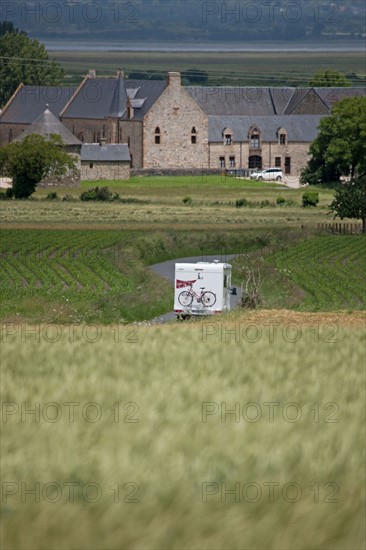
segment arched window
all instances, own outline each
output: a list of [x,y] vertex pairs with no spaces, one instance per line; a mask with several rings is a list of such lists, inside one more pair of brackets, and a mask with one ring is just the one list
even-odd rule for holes
[[155,144],[160,144],[161,142],[161,135],[160,128],[158,127],[156,127],[155,132]]
[[249,169],[254,169],[261,170],[262,168],[262,157],[257,155],[253,155],[249,157],[248,161],[248,165]]
[[13,140],[13,131],[11,128],[9,131],[8,139],[9,143]]
[[82,132],[77,135],[79,136],[77,136],[79,140],[83,143],[85,142],[85,137],[83,132]]
[[196,144],[197,142],[197,132],[195,127],[193,127],[191,131],[191,142],[192,144]]

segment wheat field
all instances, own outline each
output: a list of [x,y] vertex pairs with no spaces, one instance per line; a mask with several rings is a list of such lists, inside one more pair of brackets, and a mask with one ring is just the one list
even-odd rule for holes
[[263,311],[249,314],[237,312],[220,319],[162,326],[78,327],[54,325],[3,325],[3,353],[1,366],[2,388],[2,547],[9,549],[199,549],[364,549],[365,506],[364,495],[365,334],[363,314],[309,314]]

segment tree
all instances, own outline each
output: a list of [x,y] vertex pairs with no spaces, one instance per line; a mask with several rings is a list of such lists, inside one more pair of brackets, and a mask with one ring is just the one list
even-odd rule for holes
[[351,176],[351,179],[366,172],[366,97],[357,97],[355,98],[347,98],[334,105],[331,116],[323,118],[320,123],[318,136],[310,146],[310,153],[311,157],[301,175],[301,182],[315,184],[339,182],[341,176]]
[[336,195],[330,206],[330,210],[335,214],[334,218],[338,217],[343,220],[344,218],[361,219],[363,226],[363,232],[366,233],[366,174],[341,185],[336,191]]
[[64,70],[58,63],[49,60],[48,54],[44,46],[35,39],[29,38],[26,33],[12,32],[6,32],[0,39],[1,64],[0,65],[0,106],[4,106],[9,99],[20,84],[45,86],[58,85],[62,82],[64,75]]
[[15,32],[15,33],[19,32],[18,29],[15,28],[13,23],[9,21],[3,21],[5,22],[0,22],[0,37],[7,33],[10,33]]
[[308,86],[315,87],[349,87],[351,84],[349,80],[341,73],[334,71],[329,70],[327,71],[322,71],[315,74],[309,82]]
[[46,177],[58,177],[66,174],[68,169],[75,169],[75,160],[63,150],[61,137],[57,135],[51,135],[50,140],[46,140],[43,136],[33,134],[28,136],[21,142],[14,142],[1,149],[0,162],[0,171],[12,178],[14,197],[20,199],[29,197],[35,190],[38,183]]

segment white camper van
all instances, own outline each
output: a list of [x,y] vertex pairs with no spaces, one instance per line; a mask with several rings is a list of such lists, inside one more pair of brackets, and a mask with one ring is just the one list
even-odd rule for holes
[[192,315],[209,315],[224,312],[230,310],[230,297],[232,265],[225,263],[221,263],[218,259],[213,262],[183,263],[175,263],[175,291],[174,310],[178,317],[186,317]]

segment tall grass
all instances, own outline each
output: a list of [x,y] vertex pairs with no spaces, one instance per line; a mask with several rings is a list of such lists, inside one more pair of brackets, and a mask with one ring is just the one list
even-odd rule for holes
[[[88,343],[79,328],[72,344],[66,331],[58,343],[47,343],[41,326],[39,344],[29,334],[22,343],[22,332],[6,338],[1,365],[3,401],[18,404],[20,413],[9,415],[2,425],[2,480],[18,491],[1,502],[3,515],[2,548],[33,549],[112,549],[116,548],[147,549],[359,549],[364,548],[364,414],[365,410],[364,329],[338,326],[330,343],[325,340],[321,315],[302,325],[302,336],[294,344],[294,327],[290,327],[285,340],[283,320],[275,325],[272,316],[256,321],[263,334],[255,343],[255,319],[237,316],[220,324],[193,324],[133,329],[134,333],[121,332],[118,344],[114,332],[107,327],[96,344]],[[232,413],[222,419],[219,411],[202,421],[202,404],[209,402],[233,410],[238,402],[241,415],[237,423]],[[94,402],[102,409],[102,419],[93,423],[82,418],[83,405]],[[43,412],[38,423],[31,414],[21,422],[21,403],[33,408],[38,401]],[[30,489],[39,481],[41,489],[40,503],[34,503],[34,495],[22,495],[21,482]],[[90,482],[98,485],[102,493],[98,503],[87,502],[95,496],[92,486],[87,497],[80,490]],[[42,490],[50,481],[64,488],[61,497],[53,503],[55,485],[42,497]],[[257,423],[247,420],[257,415],[253,406],[243,418],[243,406],[254,402],[263,412]],[[58,423],[44,420],[53,417],[56,409],[43,407],[52,402],[60,405],[63,413]],[[239,503],[233,494],[221,493],[221,483],[231,490],[240,483]],[[69,422],[65,403],[76,402],[74,422]],[[75,482],[75,502],[70,502],[65,483]],[[207,481],[213,493],[204,503],[201,491]],[[122,502],[134,490],[138,503]],[[267,403],[277,403],[271,423]],[[114,502],[116,483],[120,484],[120,502]],[[116,402],[120,404],[120,421],[115,422]],[[269,496],[269,482],[275,483],[273,500]],[[239,338],[226,330],[240,328]],[[271,343],[269,327],[272,323],[275,332]],[[259,488],[263,492],[257,502],[253,502]],[[301,417],[295,423],[296,408],[301,410]],[[137,423],[125,421],[130,413]],[[96,409],[90,408],[88,415],[91,419]]]

